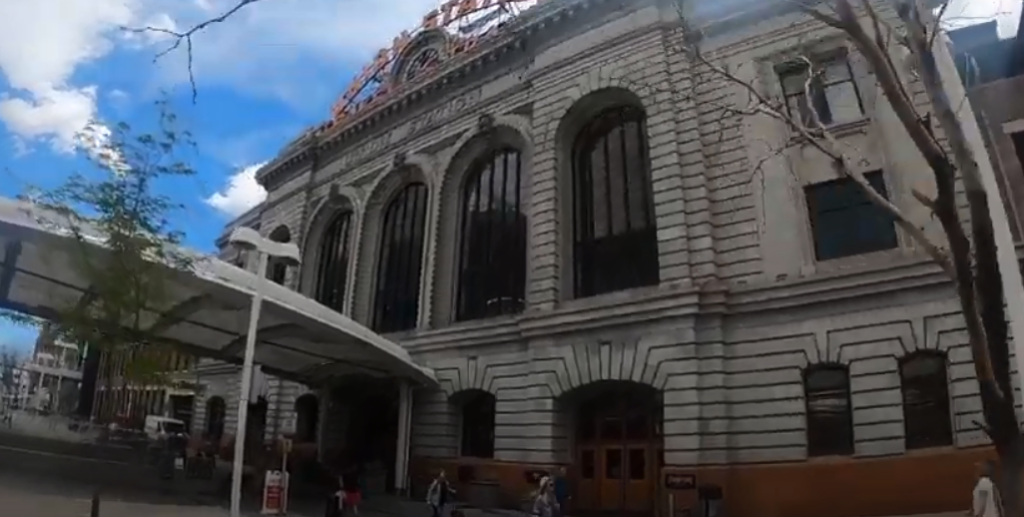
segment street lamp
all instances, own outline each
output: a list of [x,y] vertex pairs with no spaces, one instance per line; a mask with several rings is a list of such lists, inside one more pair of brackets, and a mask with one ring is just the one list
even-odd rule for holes
[[241,489],[248,411],[254,363],[255,347],[263,298],[263,286],[270,283],[265,278],[270,256],[290,266],[298,266],[300,262],[299,250],[295,244],[277,242],[263,237],[256,231],[250,228],[240,227],[232,232],[228,242],[239,250],[256,252],[258,260],[256,273],[258,277],[252,300],[247,332],[240,390],[233,462],[231,493],[231,517],[240,517],[241,507]]

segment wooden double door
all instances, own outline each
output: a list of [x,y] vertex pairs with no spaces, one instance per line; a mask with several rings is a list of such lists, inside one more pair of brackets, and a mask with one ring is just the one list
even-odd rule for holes
[[573,512],[580,515],[653,515],[655,506],[656,482],[661,462],[660,427],[660,407],[654,394],[636,388],[605,393],[592,404],[583,405],[577,415],[575,440]]

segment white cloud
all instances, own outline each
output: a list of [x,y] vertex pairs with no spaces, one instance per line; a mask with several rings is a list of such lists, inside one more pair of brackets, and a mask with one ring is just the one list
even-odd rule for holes
[[0,102],[0,118],[11,132],[25,142],[42,140],[51,143],[58,151],[68,151],[75,146],[75,137],[96,115],[96,87],[87,85],[79,86],[69,84],[76,67],[105,55],[112,48],[111,31],[132,21],[132,0],[4,0],[0,5],[0,67],[10,87]]
[[255,176],[257,171],[267,163],[263,162],[258,164],[248,166],[239,171],[229,178],[228,182],[222,191],[215,193],[204,200],[208,205],[229,216],[236,217],[256,206],[265,199],[267,194],[265,189],[257,183]]

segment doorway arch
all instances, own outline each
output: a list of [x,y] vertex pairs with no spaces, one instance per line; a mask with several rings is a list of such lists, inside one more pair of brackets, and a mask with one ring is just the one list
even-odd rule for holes
[[660,392],[651,386],[628,381],[601,381],[578,388],[567,395],[573,418],[573,474],[576,486],[573,511],[579,514],[592,515],[596,514],[649,516],[654,515],[659,471],[663,463],[662,426],[662,404]]

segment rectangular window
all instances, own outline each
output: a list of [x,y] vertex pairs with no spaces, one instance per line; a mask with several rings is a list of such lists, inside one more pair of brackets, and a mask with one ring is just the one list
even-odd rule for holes
[[[896,248],[898,244],[893,217],[868,199],[867,195],[855,181],[848,177],[806,186],[805,193],[814,242],[816,260],[822,261]],[[864,174],[868,182],[881,196],[888,198],[882,171],[874,171]]]
[[791,118],[800,120],[806,128],[816,127],[811,113],[816,112],[821,123],[827,125],[847,123],[861,119],[864,113],[861,99],[848,62],[845,57],[834,57],[826,60],[812,61],[812,67],[802,60],[784,64],[777,68],[788,112]]

